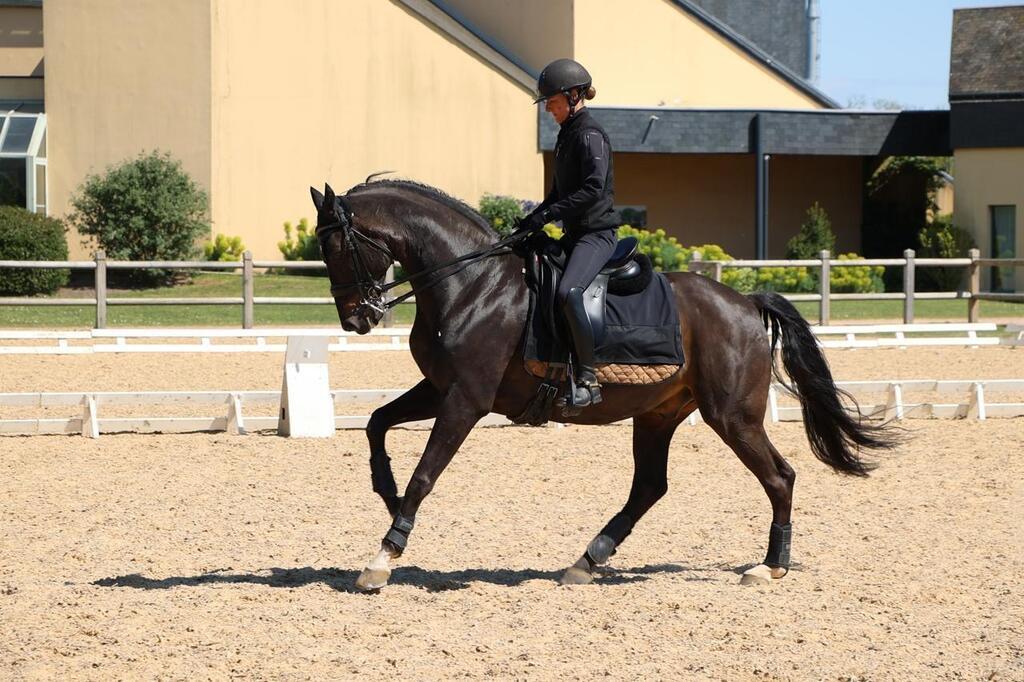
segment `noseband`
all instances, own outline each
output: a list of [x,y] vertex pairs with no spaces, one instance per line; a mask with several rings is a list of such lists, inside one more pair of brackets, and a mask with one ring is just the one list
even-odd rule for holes
[[[375,279],[367,268],[359,247],[360,241],[383,254],[389,264],[397,261],[387,246],[359,231],[354,225],[355,214],[345,196],[337,196],[336,200],[343,210],[340,220],[316,227],[316,235],[326,264],[326,244],[330,236],[339,231],[343,233],[346,248],[349,252],[356,281],[348,284],[332,285],[330,291],[334,298],[353,288],[358,288],[361,299],[356,313],[368,309],[382,315],[389,309],[415,295],[416,291],[421,291],[459,272],[474,263],[496,254],[503,249],[530,236],[527,232],[516,233],[499,241],[492,245],[389,283],[384,282],[384,276]],[[393,288],[432,274],[436,275],[420,286],[396,298],[385,301],[384,294]],[[459,267],[447,272],[442,272],[458,263]]]

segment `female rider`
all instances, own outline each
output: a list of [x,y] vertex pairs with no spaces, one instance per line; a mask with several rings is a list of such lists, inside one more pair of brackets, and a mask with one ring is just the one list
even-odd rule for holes
[[565,315],[575,348],[576,370],[566,403],[578,409],[602,401],[596,377],[594,355],[594,333],[584,307],[584,292],[614,252],[617,241],[616,231],[621,221],[614,208],[612,152],[607,134],[585,108],[584,100],[593,99],[596,94],[590,75],[582,65],[570,59],[558,59],[544,68],[538,80],[539,96],[534,103],[545,102],[545,108],[560,126],[554,153],[555,164],[553,185],[545,200],[519,223],[518,231],[534,232],[551,222],[561,220],[566,237],[562,242],[568,253],[568,259],[557,292],[557,302]]

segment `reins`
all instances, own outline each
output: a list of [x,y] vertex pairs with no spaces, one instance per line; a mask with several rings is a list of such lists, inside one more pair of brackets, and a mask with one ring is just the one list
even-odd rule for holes
[[[371,308],[381,314],[416,294],[460,272],[475,263],[490,257],[505,248],[530,236],[525,232],[514,234],[488,246],[458,257],[444,263],[387,283],[372,277],[365,265],[357,241],[361,241],[385,255],[391,264],[397,260],[386,246],[365,235],[354,227],[355,214],[345,197],[337,196],[337,200],[344,214],[340,220],[316,228],[322,254],[326,254],[325,244],[328,237],[339,229],[344,233],[346,245],[350,252],[357,280],[350,284],[332,285],[330,292],[333,297],[353,287],[358,287],[362,298],[360,305]],[[428,275],[436,275],[425,283],[400,296],[386,301],[382,300],[383,294],[400,285],[412,282]],[[456,265],[460,266],[449,272],[442,272]]]

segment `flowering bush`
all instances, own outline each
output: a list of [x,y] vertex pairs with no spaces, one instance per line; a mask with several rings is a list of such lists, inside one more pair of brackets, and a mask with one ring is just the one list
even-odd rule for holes
[[[884,291],[884,284],[882,278],[884,271],[884,266],[832,266],[830,273],[830,288],[833,293],[875,293]],[[862,257],[854,253],[839,254],[837,260],[856,260]]]
[[524,203],[514,197],[484,194],[479,203],[479,212],[491,225],[500,236],[505,237],[509,235],[514,228],[516,221],[525,216]]

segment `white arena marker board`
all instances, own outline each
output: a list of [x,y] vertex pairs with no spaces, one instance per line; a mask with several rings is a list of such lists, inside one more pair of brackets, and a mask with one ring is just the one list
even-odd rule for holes
[[334,403],[329,386],[328,367],[328,337],[289,336],[287,342],[277,434],[290,437],[333,437],[335,430]]

